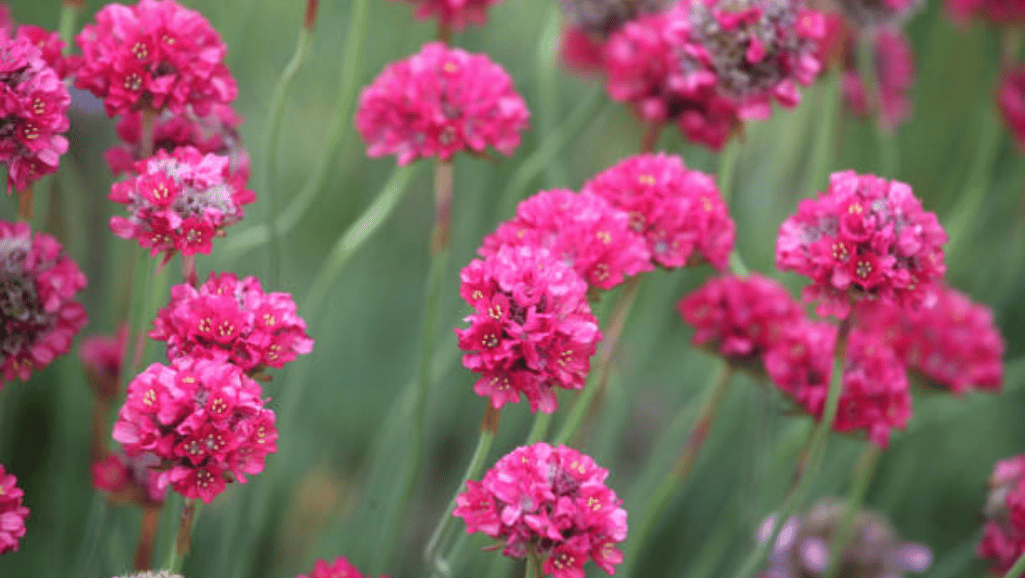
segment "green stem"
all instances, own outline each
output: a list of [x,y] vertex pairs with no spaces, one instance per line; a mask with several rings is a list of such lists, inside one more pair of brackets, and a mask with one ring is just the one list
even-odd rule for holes
[[65,45],[61,53],[65,56],[70,55],[73,41],[75,23],[81,7],[79,2],[64,0],[59,18],[59,26],[58,24],[59,37]]
[[[540,134],[546,137],[552,134],[557,124],[557,114],[560,107],[559,91],[564,77],[557,61],[557,52],[551,48],[557,46],[561,35],[561,11],[554,4],[549,10],[538,43],[536,64],[537,68],[538,106],[537,106]],[[545,167],[545,188],[564,186],[568,179],[562,163],[552,162]]]
[[960,196],[944,221],[949,240],[946,249],[949,256],[947,262],[956,263],[956,252],[961,251],[968,232],[982,207],[989,179],[998,150],[1002,134],[1002,129],[995,110],[988,108],[983,114],[981,132],[974,157],[964,187],[964,194]]
[[735,175],[737,162],[741,145],[739,141],[735,139],[731,139],[727,144],[724,150],[719,156],[719,168],[717,177],[717,181],[719,189],[724,201],[729,205],[733,204],[733,180]]
[[199,507],[198,502],[192,498],[186,498],[182,511],[177,535],[173,546],[170,550],[169,558],[165,565],[171,574],[180,574],[185,558],[188,554],[190,547],[192,533]]
[[857,56],[857,62],[864,86],[866,104],[869,114],[875,116],[874,129],[876,137],[881,173],[888,178],[896,178],[899,165],[895,134],[891,134],[883,125],[883,110],[880,86],[878,80],[878,74],[876,56],[875,34],[869,32],[864,34],[859,41]]
[[814,146],[811,152],[811,157],[810,169],[807,173],[808,177],[802,188],[803,191],[821,190],[825,188],[827,179],[836,157],[836,148],[834,140],[837,129],[837,124],[840,95],[840,80],[842,72],[837,65],[826,77],[823,82],[825,87],[821,97],[823,104],[820,115],[817,119],[818,129]]
[[1004,578],[1017,578],[1023,573],[1025,573],[1025,553],[1023,553],[1017,560],[1011,568],[1004,574]]
[[543,576],[538,555],[535,549],[532,547],[528,550],[528,554],[525,565],[525,578],[540,578]]
[[546,435],[554,414],[539,411],[535,415],[532,427],[527,436],[526,445],[530,445],[543,440]]
[[868,442],[855,468],[846,506],[837,531],[830,545],[827,568],[822,575],[823,578],[835,578],[840,568],[844,550],[851,537],[856,515],[862,504],[875,471],[878,460],[881,454],[881,448],[873,443]]

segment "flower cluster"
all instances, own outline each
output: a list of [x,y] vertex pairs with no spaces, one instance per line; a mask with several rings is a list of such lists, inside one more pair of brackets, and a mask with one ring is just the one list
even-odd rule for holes
[[0,554],[18,550],[20,540],[26,532],[24,523],[29,514],[29,509],[23,505],[22,501],[24,493],[22,489],[16,486],[17,480],[15,476],[7,473],[3,465],[0,465]]
[[915,13],[921,9],[925,4],[924,0],[839,0],[839,4],[846,16],[859,28],[884,29],[888,27],[895,28],[900,26]]
[[819,301],[816,310],[822,315],[834,315],[844,319],[850,312],[852,303],[870,300],[905,307],[915,307],[923,300],[927,286],[940,278],[945,271],[943,244],[948,239],[933,213],[924,211],[907,184],[870,175],[859,175],[851,171],[832,173],[827,191],[819,194],[817,199],[804,199],[796,212],[781,225],[776,251],[776,265],[783,271],[794,271],[811,278],[812,284],[803,289],[806,301]]
[[463,30],[467,25],[484,25],[487,21],[487,12],[490,7],[501,2],[503,0],[403,0],[403,1],[416,4],[414,15],[421,20],[427,20],[431,18],[437,18],[441,27]]
[[971,18],[979,18],[994,25],[1012,28],[1018,27],[1025,23],[1025,3],[1020,0],[947,0],[946,4],[947,12],[955,22],[962,23]]
[[493,255],[483,260],[475,259],[462,270],[460,294],[475,310],[464,319],[470,325],[465,329],[456,329],[460,348],[467,353],[463,357],[464,366],[481,375],[473,387],[478,395],[489,397],[496,409],[525,395],[533,412],[553,413],[558,405],[554,387],[581,390],[601,333],[586,300],[587,284],[571,269],[546,249],[532,246],[500,247]]
[[629,22],[645,14],[656,14],[670,9],[677,0],[559,0],[559,4],[565,16],[567,26],[564,32],[560,50],[563,60],[572,67],[584,71],[595,71],[601,68],[603,46],[610,36]]
[[84,307],[73,299],[76,293],[86,286],[86,279],[75,263],[65,255],[61,246],[54,238],[42,233],[33,234],[27,224],[0,222],[0,336],[0,375],[3,383],[16,379],[28,380],[34,370],[42,369],[57,357],[70,351],[72,340],[85,324],[87,319]]
[[508,156],[520,144],[520,133],[527,125],[529,113],[521,96],[515,92],[512,80],[506,72],[486,56],[448,47],[442,42],[430,42],[416,55],[389,65],[361,95],[355,121],[357,129],[368,145],[368,156],[375,157],[395,154],[399,165],[405,165],[420,158],[436,157],[448,161],[459,151],[482,153],[489,146]]
[[[54,70],[60,79],[65,79],[76,71],[76,62],[72,59],[64,57],[63,51],[66,45],[60,38],[59,32],[49,31],[41,27],[32,25],[22,25],[17,27],[14,33],[14,37],[26,40],[40,51],[43,61]],[[4,31],[0,30],[0,36],[4,35]]]
[[999,83],[997,90],[997,103],[1001,114],[1005,122],[1020,150],[1025,152],[1025,67],[1020,66],[1004,71],[1003,76]]
[[276,450],[275,414],[264,407],[261,387],[234,365],[218,361],[186,357],[174,360],[170,367],[155,362],[129,384],[127,400],[120,410],[113,432],[114,439],[122,444],[126,454],[133,457],[152,452],[160,462],[158,486],[162,488],[169,484],[186,498],[198,498],[208,503],[224,489],[227,481],[246,482],[245,474],[256,474],[263,470],[266,455]]
[[[370,575],[365,576],[353,565],[344,557],[339,557],[330,563],[323,559],[318,559],[315,563],[313,570],[308,574],[299,575],[295,578],[371,578]],[[383,575],[379,578],[389,578]]]
[[214,103],[228,103],[236,98],[238,91],[236,83],[223,61],[227,48],[218,34],[201,14],[178,5],[174,0],[141,0],[135,5],[108,4],[96,13],[95,23],[86,24],[75,39],[82,52],[75,80],[76,87],[88,90],[103,100],[107,114],[112,117],[134,111],[161,111],[165,108],[180,114],[190,105],[199,116],[207,115]]
[[[123,578],[185,578],[184,576],[164,570],[162,571],[144,571],[125,576]],[[121,578],[123,577],[112,577],[115,578]]]
[[989,483],[989,493],[985,511],[986,521],[982,538],[977,548],[978,556],[991,562],[991,572],[1002,574],[1008,572],[1015,562],[1025,551],[1025,454],[996,462]]
[[624,557],[615,545],[625,540],[627,532],[626,513],[615,493],[604,484],[609,472],[600,467],[588,456],[565,446],[554,447],[541,442],[517,448],[499,460],[484,476],[482,481],[467,480],[466,490],[458,495],[454,515],[464,519],[468,533],[479,532],[499,541],[505,556],[525,557],[531,549],[544,558],[543,572],[558,578],[583,578],[583,566],[589,558],[610,576]]
[[167,484],[161,484],[161,474],[152,468],[160,466],[160,459],[153,452],[145,452],[131,457],[123,452],[115,452],[95,462],[91,467],[93,487],[106,493],[110,500],[115,503],[131,503],[149,507],[162,505],[167,495]]
[[640,155],[628,158],[594,177],[584,185],[583,192],[601,196],[628,213],[630,226],[645,238],[655,264],[667,268],[681,267],[707,262],[721,271],[727,268],[730,254],[734,247],[735,227],[717,187],[710,175],[687,168],[679,157],[660,153]]
[[259,374],[266,367],[280,368],[301,354],[307,354],[312,350],[313,340],[306,335],[306,323],[296,312],[296,305],[289,294],[280,292],[264,293],[259,280],[251,276],[240,280],[232,273],[212,274],[198,289],[186,283],[171,287],[171,302],[158,313],[148,337],[167,342],[168,360],[184,357],[210,359],[232,363],[251,375]]
[[136,239],[142,247],[150,249],[151,256],[164,251],[166,263],[177,251],[187,255],[210,252],[213,238],[225,228],[239,221],[245,215],[242,206],[256,200],[253,192],[240,186],[229,170],[230,160],[226,157],[210,154],[204,154],[189,146],[175,149],[171,154],[160,150],[152,157],[135,164],[136,175],[113,185],[109,199],[127,205],[130,217],[113,216],[109,224],[115,234],[126,239]]
[[486,258],[492,256],[503,246],[526,246],[543,247],[561,259],[593,287],[606,290],[618,285],[627,277],[652,269],[650,252],[644,238],[631,228],[628,214],[612,205],[602,197],[588,192],[577,194],[569,190],[557,189],[538,193],[520,203],[514,218],[500,225],[495,232],[484,239],[479,253]]
[[115,336],[99,335],[91,336],[83,339],[79,349],[79,355],[88,380],[99,398],[109,400],[114,398],[119,392],[123,360],[129,334],[129,328],[127,323],[122,323]]

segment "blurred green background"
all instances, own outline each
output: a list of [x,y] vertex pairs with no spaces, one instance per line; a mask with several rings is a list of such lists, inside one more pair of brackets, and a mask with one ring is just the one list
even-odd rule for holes
[[[432,205],[430,172],[425,162],[393,215],[347,265],[321,311],[303,311],[317,344],[312,355],[292,365],[309,364],[296,426],[281,433],[279,453],[245,486],[231,487],[200,515],[186,574],[193,578],[240,576],[290,577],[309,570],[315,557],[348,556],[361,570],[400,578],[426,575],[419,554],[469,458],[485,403],[469,389],[475,377],[456,362],[445,363],[428,401],[427,454],[398,554],[384,557],[375,534],[407,452],[408,420],[389,409],[416,373]],[[928,577],[983,575],[981,562],[966,566],[979,534],[986,479],[995,460],[1025,451],[1025,196],[1025,162],[1006,133],[987,177],[984,206],[949,266],[949,282],[992,308],[1007,341],[1006,391],[1001,396],[916,397],[911,432],[896,435],[869,490],[867,505],[885,511],[906,538],[931,545],[937,560]],[[88,443],[89,390],[74,354],[58,361],[28,383],[8,383],[0,394],[0,462],[18,477],[32,511],[20,552],[0,557],[0,577],[69,576],[92,578],[127,573],[137,534],[138,510],[107,505],[90,490]],[[792,475],[792,458],[774,459],[780,434],[803,418],[783,417],[779,398],[744,377],[737,379],[688,486],[673,502],[635,571],[636,576],[710,576],[731,572],[750,550],[758,523],[778,505]],[[686,433],[665,430],[675,414],[698,397],[714,361],[689,347],[690,332],[675,314],[675,301],[713,272],[696,269],[650,275],[627,327],[619,367],[599,420],[581,445],[613,472],[608,484],[632,505],[652,489],[654,480],[640,472],[654,456],[667,470]],[[445,279],[439,350],[451,352],[465,306],[458,297],[458,272],[501,218],[499,197],[521,162],[594,90],[594,82],[565,73],[553,59],[558,21],[554,0],[506,0],[491,11],[491,25],[455,35],[456,45],[488,54],[511,74],[534,116],[516,156],[494,162],[465,158],[456,161],[453,249]],[[996,122],[992,104],[997,72],[998,34],[979,25],[955,30],[934,0],[907,26],[918,65],[913,118],[899,129],[899,174],[946,224],[963,189],[986,124]],[[826,184],[808,182],[808,166],[824,101],[822,86],[812,86],[797,109],[777,112],[769,122],[750,124],[740,151],[730,207],[738,226],[738,247],[751,268],[777,277],[796,290],[800,279],[774,271],[775,230],[799,200]],[[116,207],[105,199],[111,180],[100,154],[114,142],[113,121],[79,110],[72,119],[70,159],[55,185],[82,201],[69,228],[78,232],[69,250],[91,277],[84,299],[92,319],[84,334],[112,332],[121,294],[115,280],[135,253],[104,224]],[[270,102],[279,74],[292,53],[306,3],[300,0],[185,0],[208,18],[229,46],[228,63],[241,87],[236,109],[247,119],[241,130],[259,175]],[[277,193],[283,206],[302,188],[323,151],[336,106],[352,1],[323,0],[308,63],[298,76],[285,110]],[[294,292],[299,302],[332,243],[375,197],[395,165],[392,159],[369,160],[349,119],[342,149],[331,161],[329,177],[311,210],[285,237],[282,282],[264,289]],[[557,186],[577,188],[590,176],[637,150],[641,130],[624,106],[608,103],[519,195]],[[413,21],[409,4],[371,0],[357,82],[363,87],[388,63],[417,51],[434,33],[433,24]],[[836,169],[879,171],[875,132],[864,122],[844,116],[835,135]],[[265,246],[234,260],[221,252],[229,237],[266,218],[267,202],[259,199],[210,256],[197,259],[202,278],[212,268],[265,276],[269,264]],[[834,436],[815,496],[843,492],[861,443]],[[523,440],[531,419],[524,403],[506,409],[490,463]],[[666,130],[659,147],[682,155],[691,167],[716,173],[718,158]],[[58,1],[15,0],[11,5],[15,21],[57,27]],[[498,553],[475,553],[455,568],[455,576],[485,576]],[[168,501],[155,561],[163,561],[181,500]],[[263,495],[272,498],[265,524],[235,521]],[[290,387],[294,366],[265,387],[271,397]],[[708,537],[715,536],[721,553],[697,570]],[[102,2],[87,0],[83,18],[90,18]],[[564,395],[555,428],[574,396]],[[13,199],[4,199],[3,215],[14,215]],[[149,361],[161,358],[157,347],[149,348]],[[384,457],[372,468],[374,448]],[[589,564],[588,576],[605,575]]]

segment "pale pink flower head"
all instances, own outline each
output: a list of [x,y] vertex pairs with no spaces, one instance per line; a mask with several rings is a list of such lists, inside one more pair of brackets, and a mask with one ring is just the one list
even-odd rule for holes
[[24,491],[17,486],[17,480],[15,476],[7,472],[4,466],[0,463],[0,554],[18,551],[20,542],[26,531],[24,523],[29,514],[29,509],[23,505]]
[[108,454],[103,458],[94,462],[91,467],[92,483],[95,489],[103,492],[111,502],[116,504],[129,503],[145,507],[159,507],[165,501],[167,493],[167,484],[160,484],[160,474],[155,468],[161,466],[161,460],[154,453],[146,452],[133,456],[128,456],[122,450]]
[[923,8],[925,4],[924,0],[838,0],[839,4],[844,13],[850,21],[860,28],[883,28],[888,27],[899,28],[912,16]]
[[506,556],[523,558],[532,547],[543,560],[543,572],[557,578],[582,578],[584,563],[591,560],[610,576],[624,557],[616,545],[624,541],[627,534],[627,513],[621,506],[623,501],[604,483],[610,472],[596,464],[592,458],[566,446],[553,447],[542,441],[529,446],[521,446],[500,459],[484,476],[481,482],[469,480],[464,491],[457,496],[454,515],[465,520],[468,533],[480,532],[496,540]]
[[183,7],[172,0],[140,0],[136,5],[108,4],[95,14],[95,23],[86,24],[75,39],[82,52],[74,86],[89,91],[103,100],[107,114],[111,117],[138,110],[162,111],[166,108],[180,114],[190,105],[199,116],[207,115],[214,104],[232,102],[238,94],[237,84],[224,63],[227,48],[218,34],[201,14]]
[[1014,139],[1020,151],[1025,152],[1025,66],[1019,66],[1005,70],[997,88],[997,103],[1003,120]]
[[562,261],[544,248],[525,245],[516,247],[503,246],[485,260],[475,259],[462,270],[460,294],[475,311],[463,319],[470,324],[466,329],[455,328],[460,347],[464,352],[463,365],[481,376],[474,386],[475,393],[489,398],[494,408],[499,409],[506,403],[519,401],[521,394],[525,395],[533,412],[553,413],[559,407],[554,387],[576,390],[583,388],[591,357],[601,336],[597,321],[587,304],[587,283]]
[[232,273],[211,273],[209,279],[197,288],[185,283],[172,287],[170,303],[158,312],[148,337],[167,343],[167,355],[169,360],[185,357],[215,359],[230,362],[251,375],[257,375],[267,368],[280,368],[297,357],[312,352],[313,341],[306,333],[306,323],[297,313],[297,308],[290,294],[279,292],[265,293],[256,277],[250,276],[240,280]]
[[[352,564],[344,557],[339,557],[330,563],[323,559],[319,559],[315,562],[313,570],[308,574],[302,574],[295,578],[373,578],[369,575],[365,576]],[[381,578],[389,578],[382,574]]]
[[1021,0],[947,0],[946,6],[947,12],[956,23],[963,24],[971,18],[977,18],[995,26],[1020,27],[1025,21],[1025,1]]
[[587,192],[580,194],[562,188],[538,193],[521,202],[514,218],[499,225],[495,232],[485,237],[478,253],[485,258],[492,256],[503,246],[517,246],[530,245],[547,248],[554,256],[560,258],[594,288],[607,290],[623,282],[626,277],[651,270],[651,256],[643,237],[631,228],[627,212],[615,207],[602,197]]
[[424,21],[434,18],[438,20],[439,26],[450,29],[463,30],[467,25],[482,26],[488,22],[488,9],[494,5],[499,4],[503,0],[401,0],[416,5],[414,14],[417,19]]
[[864,117],[878,113],[880,121],[885,128],[892,131],[911,116],[913,105],[909,94],[915,82],[915,65],[910,44],[902,32],[888,28],[880,28],[873,36],[875,59],[875,69],[880,100],[881,112],[874,105],[870,108],[863,80],[855,64],[853,44],[845,47],[849,54],[848,64],[841,76],[841,90],[848,107],[854,114]]
[[60,157],[67,151],[68,142],[63,133],[70,127],[67,113],[71,100],[67,88],[57,73],[46,61],[40,48],[22,33],[12,39],[0,33],[0,164],[6,165],[8,195],[12,190],[23,191],[42,176],[56,172]]
[[99,398],[111,400],[119,393],[123,360],[129,332],[129,327],[127,323],[121,323],[115,335],[93,335],[83,339],[79,348],[79,355],[87,378]]
[[207,503],[224,490],[227,482],[246,482],[246,475],[262,472],[266,455],[277,450],[274,412],[265,408],[260,385],[234,365],[219,361],[186,357],[175,359],[170,367],[155,362],[128,384],[127,399],[121,408],[113,430],[113,438],[121,444],[126,454],[132,457],[147,453],[153,453],[160,461],[158,488],[169,486],[187,498],[200,499]]
[[520,133],[526,128],[529,115],[525,101],[515,90],[511,77],[485,55],[448,47],[442,41],[425,44],[418,54],[389,65],[361,94],[355,121],[357,129],[368,145],[367,155],[373,158],[395,154],[399,165],[405,165],[417,159],[435,157],[448,162],[459,151],[482,155],[489,146],[508,156],[520,145]]
[[80,303],[74,300],[76,295],[86,284],[86,278],[76,264],[64,252],[62,247],[54,238],[42,233],[33,233],[25,222],[11,223],[0,221],[0,343],[0,384],[17,379],[27,381],[34,371],[42,369],[56,358],[69,352],[74,338],[87,321],[86,311]]
[[988,483],[989,492],[984,513],[986,519],[983,536],[977,548],[977,556],[990,562],[990,571],[995,574],[1004,575],[1025,551],[1025,455],[1020,455],[997,462]]
[[560,52],[563,59],[570,67],[583,71],[599,71],[601,67],[601,55],[604,43],[618,30],[626,24],[644,14],[655,14],[669,10],[677,0],[558,0],[565,17],[566,27],[563,32]]
[[129,217],[113,216],[109,224],[115,234],[126,239],[135,239],[154,256],[163,251],[165,264],[177,251],[184,255],[209,254],[212,248],[212,239],[244,217],[243,205],[255,201],[255,195],[231,176],[229,158],[209,153],[205,155],[190,145],[168,153],[160,149],[151,157],[135,164],[135,172],[125,180],[114,184],[108,198],[127,206]]
[[735,239],[735,225],[712,177],[702,172],[688,169],[678,156],[657,153],[630,157],[597,175],[584,185],[583,192],[595,194],[605,198],[614,206],[627,212],[631,228],[645,237],[655,265],[668,268],[690,266],[706,262],[722,272],[726,270]]
[[941,278],[946,269],[942,245],[948,240],[934,213],[925,211],[907,184],[871,175],[860,175],[852,171],[832,173],[827,191],[819,193],[817,198],[801,200],[796,215],[791,216],[781,225],[776,250],[777,267],[784,271],[795,271],[810,278],[813,282],[803,290],[805,301],[819,301],[816,310],[819,314],[847,318],[853,304],[865,309],[876,302],[914,308],[924,300],[927,286]]

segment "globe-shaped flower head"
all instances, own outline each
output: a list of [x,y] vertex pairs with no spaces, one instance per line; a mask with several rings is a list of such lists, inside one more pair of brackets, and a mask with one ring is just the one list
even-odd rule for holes
[[410,3],[416,4],[414,15],[420,20],[426,20],[437,17],[440,27],[461,30],[468,25],[484,25],[487,21],[487,12],[490,7],[501,2],[503,0],[401,0]]
[[567,25],[563,35],[561,51],[563,59],[574,68],[587,70],[600,68],[603,45],[613,34],[627,23],[645,14],[655,14],[669,9],[677,0],[559,0],[559,4],[564,14]]
[[1025,454],[996,462],[988,484],[989,492],[984,512],[986,521],[982,538],[977,548],[978,556],[990,562],[991,573],[1002,575],[1009,571],[1018,558],[1025,552]]
[[[359,570],[344,557],[339,557],[330,563],[323,559],[319,559],[315,562],[313,570],[308,574],[302,574],[295,578],[372,578],[371,574],[365,576]],[[389,578],[382,575],[381,578]]]
[[20,540],[24,535],[26,531],[24,523],[29,514],[29,509],[23,505],[23,499],[24,493],[22,489],[16,486],[17,480],[15,476],[8,473],[0,463],[0,554],[18,550]]

